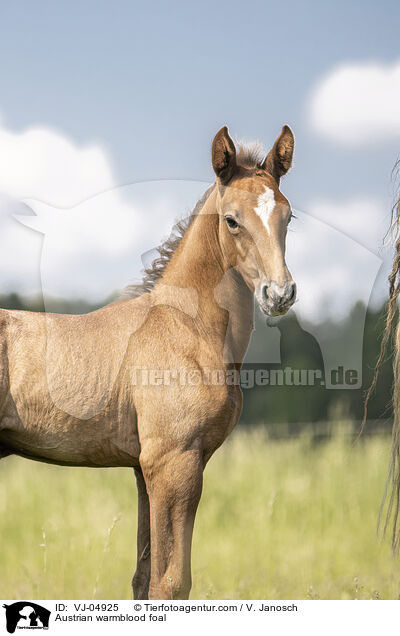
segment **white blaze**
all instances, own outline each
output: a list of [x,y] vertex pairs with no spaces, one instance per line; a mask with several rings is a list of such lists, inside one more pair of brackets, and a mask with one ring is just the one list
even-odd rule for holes
[[269,221],[271,214],[274,209],[275,205],[274,191],[270,188],[268,186],[264,186],[265,192],[258,196],[257,206],[254,211],[258,214],[267,230],[268,234],[270,234]]

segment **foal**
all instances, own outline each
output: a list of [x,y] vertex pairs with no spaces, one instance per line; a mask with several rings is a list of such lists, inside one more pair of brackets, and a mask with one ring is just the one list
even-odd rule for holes
[[100,467],[125,466],[134,467],[139,495],[138,514],[137,567],[132,583],[135,599],[187,599],[191,585],[191,542],[194,519],[201,492],[204,466],[238,421],[242,405],[239,373],[252,330],[254,293],[263,313],[272,316],[284,314],[295,301],[296,288],[285,262],[285,240],[292,209],[279,189],[279,180],[291,166],[294,144],[292,132],[286,125],[264,161],[259,161],[253,152],[235,148],[225,126],[217,133],[212,146],[212,163],[217,179],[197,206],[179,242],[170,242],[160,249],[161,257],[147,273],[142,293],[83,316],[73,316],[0,310],[0,457],[13,454],[56,464]]

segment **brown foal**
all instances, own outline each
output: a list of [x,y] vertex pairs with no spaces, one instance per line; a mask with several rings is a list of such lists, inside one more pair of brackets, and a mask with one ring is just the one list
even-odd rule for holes
[[144,292],[81,317],[0,310],[0,408],[0,457],[13,454],[50,463],[91,467],[133,466],[138,488],[137,568],[132,582],[135,599],[187,599],[191,586],[191,543],[194,520],[201,493],[204,466],[238,421],[243,401],[238,377],[253,327],[254,294],[263,313],[276,316],[285,313],[295,301],[296,288],[285,262],[285,240],[292,209],[279,189],[279,181],[291,165],[295,138],[286,125],[265,160],[260,160],[252,149],[236,149],[225,126],[217,133],[212,146],[212,163],[217,179],[197,206],[179,240],[160,248],[161,256],[145,279]]

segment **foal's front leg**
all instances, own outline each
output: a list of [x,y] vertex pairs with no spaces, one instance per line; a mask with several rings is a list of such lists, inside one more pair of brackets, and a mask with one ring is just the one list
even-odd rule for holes
[[149,500],[143,475],[141,469],[134,467],[138,492],[138,523],[137,546],[137,562],[136,571],[132,580],[132,584],[134,599],[148,599],[148,594],[150,579],[150,565],[151,561],[150,544],[150,513]]
[[201,453],[196,449],[181,451],[173,451],[156,463],[143,459],[143,469],[150,500],[151,556],[151,574],[149,592],[149,599],[188,599],[191,587],[191,546],[194,520],[202,488],[202,475],[203,469]]

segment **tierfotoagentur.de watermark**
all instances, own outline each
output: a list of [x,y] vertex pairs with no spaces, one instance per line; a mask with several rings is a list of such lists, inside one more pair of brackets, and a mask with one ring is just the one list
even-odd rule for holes
[[[176,369],[157,369],[137,368],[133,370],[131,381],[134,386],[162,387],[176,385],[183,387],[204,385],[209,386],[240,386],[244,389],[249,389],[258,386],[325,386],[324,372],[320,369],[296,369],[289,366],[280,369],[234,369],[195,369],[191,370],[186,368]],[[342,366],[330,370],[330,384],[351,387],[358,383],[358,371],[354,369],[346,369]]]

